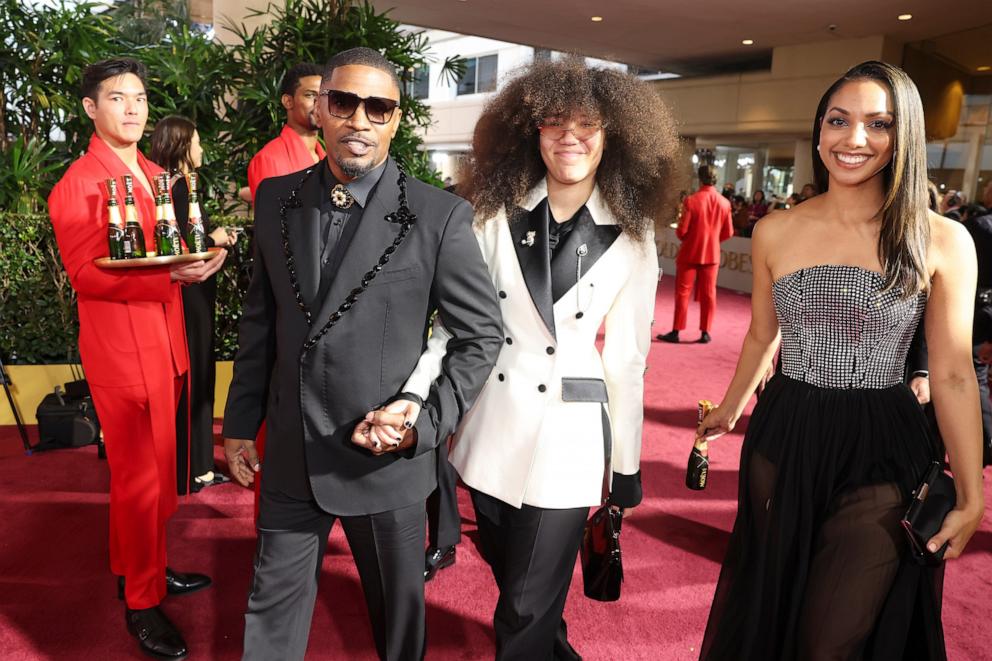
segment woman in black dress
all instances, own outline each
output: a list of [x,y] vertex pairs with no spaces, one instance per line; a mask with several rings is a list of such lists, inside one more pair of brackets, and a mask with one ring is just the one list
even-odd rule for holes
[[814,168],[820,194],[792,210],[772,213],[755,226],[752,243],[754,271],[752,319],[735,374],[721,405],[704,419],[697,433],[711,440],[734,428],[782,336],[781,373],[772,378],[753,412],[742,449],[738,510],[700,654],[703,660],[945,659],[940,616],[942,568],[915,565],[899,522],[930,461],[943,458],[912,391],[902,383],[907,348],[922,318],[928,340],[932,397],[956,486],[957,504],[928,546],[937,551],[947,542],[945,560],[959,556],[982,518],[981,425],[970,343],[976,276],[975,248],[961,225],[928,211],[923,111],[917,90],[904,71],[882,62],[866,62],[851,69],[826,92],[819,106],[813,128]]
[[[229,479],[216,471],[214,460],[213,412],[215,379],[214,322],[217,284],[215,276],[202,283],[183,287],[182,294],[190,362],[189,388],[182,393],[177,416],[178,466],[184,466],[184,459],[188,459],[188,472],[181,468],[177,471],[179,493],[196,492],[205,487],[225,482]],[[169,116],[158,122],[152,135],[150,158],[173,175],[172,195],[178,224],[188,245],[189,189],[186,176],[202,164],[202,151],[195,124],[185,117]],[[200,205],[208,247],[228,247],[234,244],[237,236],[221,228],[212,229],[205,206]],[[186,449],[188,411],[189,455]]]

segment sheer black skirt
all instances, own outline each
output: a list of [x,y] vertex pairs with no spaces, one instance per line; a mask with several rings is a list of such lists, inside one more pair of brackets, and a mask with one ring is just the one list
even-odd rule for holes
[[940,616],[942,569],[923,569],[912,562],[899,522],[911,494],[936,452],[925,417],[911,391],[902,384],[884,389],[826,390],[778,374],[772,379],[754,410],[742,449],[738,513],[717,587],[700,656],[708,660],[945,659]]

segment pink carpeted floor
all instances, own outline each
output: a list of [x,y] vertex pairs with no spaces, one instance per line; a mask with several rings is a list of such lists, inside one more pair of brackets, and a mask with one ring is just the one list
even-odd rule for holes
[[[589,661],[696,659],[716,578],[735,512],[740,432],[711,447],[710,487],[702,493],[686,490],[683,480],[698,398],[719,399],[732,373],[749,317],[748,297],[721,290],[712,345],[654,343],[647,378],[642,469],[646,501],[626,521],[622,538],[626,579],[622,600],[610,605],[583,598],[580,575],[576,573],[566,609],[570,638],[577,649]],[[24,455],[14,428],[0,428],[0,517],[6,533],[0,536],[0,656],[4,659],[144,659],[124,629],[122,604],[118,600],[107,562],[107,467],[93,448]],[[186,498],[170,524],[170,565],[178,569],[204,571],[215,579],[211,590],[166,600],[164,608],[184,633],[195,659],[235,659],[240,656],[244,608],[253,549],[251,493],[230,483]],[[460,490],[464,537],[456,564],[427,585],[429,660],[491,659],[494,651],[490,620],[496,597],[493,581],[475,546],[477,535],[467,494]],[[313,622],[308,658],[356,661],[375,658],[362,596],[343,534],[338,527],[332,533]],[[964,557],[948,566],[944,605],[944,621],[950,659],[964,661],[992,659],[988,624],[992,603],[992,521],[987,517]],[[672,315],[672,278],[666,277],[659,292],[655,332],[668,332]],[[991,471],[986,470],[986,498],[992,505]],[[694,340],[698,334],[690,330],[683,339]],[[693,306],[689,328],[698,319]]]

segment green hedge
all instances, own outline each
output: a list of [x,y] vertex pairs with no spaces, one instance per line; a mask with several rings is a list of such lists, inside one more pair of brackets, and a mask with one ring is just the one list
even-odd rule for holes
[[[29,215],[0,212],[0,354],[6,364],[37,364],[75,362],[78,322],[75,296],[61,262],[50,221],[46,215]],[[235,247],[218,277],[215,338],[217,360],[231,360],[237,349],[237,327],[241,314],[241,305],[250,275],[250,240],[241,239]],[[216,217],[213,221],[218,225],[241,225],[245,219]]]

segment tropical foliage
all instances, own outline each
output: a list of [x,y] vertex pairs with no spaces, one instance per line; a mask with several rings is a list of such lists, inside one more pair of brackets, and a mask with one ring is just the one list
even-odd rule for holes
[[[235,192],[246,183],[246,166],[252,155],[277,133],[284,119],[276,90],[286,69],[300,61],[324,62],[338,50],[361,45],[375,48],[396,64],[404,83],[411,83],[415,69],[428,64],[428,45],[423,35],[406,31],[384,13],[379,13],[365,0],[283,0],[260,11],[268,20],[252,30],[242,25],[214,25],[214,32],[228,31],[225,45],[210,32],[190,24],[185,0],[124,0],[113,4],[94,2],[0,0],[0,122],[0,268],[0,353],[28,362],[64,359],[75,340],[75,304],[59,262],[45,214],[45,198],[70,162],[84,152],[93,128],[77,97],[84,66],[109,56],[126,55],[142,60],[149,69],[150,132],[158,118],[177,113],[195,120],[204,150],[203,178],[210,192],[204,197],[213,214],[246,214]],[[403,123],[393,143],[392,154],[417,178],[439,183],[416,130],[430,123],[429,109],[403,91]],[[236,347],[236,326],[246,269],[232,269],[220,278],[224,304],[218,308],[217,343],[221,357],[231,356]],[[459,60],[443,62],[448,75],[460,72]],[[230,222],[244,225],[243,217]]]

